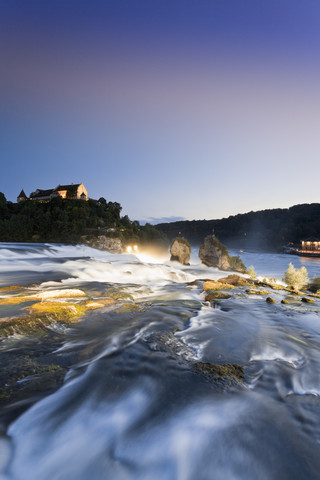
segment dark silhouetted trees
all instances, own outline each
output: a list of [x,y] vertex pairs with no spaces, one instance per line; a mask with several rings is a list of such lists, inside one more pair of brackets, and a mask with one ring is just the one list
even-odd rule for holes
[[120,236],[125,241],[133,241],[137,242],[147,240],[162,239],[166,238],[164,234],[153,227],[141,227],[137,221],[132,222],[127,215],[120,217],[122,206],[117,202],[107,202],[102,196],[98,201],[91,199],[86,201],[57,197],[48,202],[39,202],[28,200],[18,203],[7,202],[5,197],[0,191],[0,241],[17,242],[60,242],[75,243],[80,242],[83,235],[89,236],[106,235]]
[[184,236],[194,245],[200,244],[205,236],[211,233],[213,228],[215,233],[221,241],[229,247],[258,249],[269,250],[281,250],[282,246],[289,243],[298,243],[302,240],[312,236],[320,238],[320,204],[302,204],[286,209],[278,209],[266,210],[241,214],[218,220],[204,220],[182,221],[157,225],[156,228],[162,231],[171,239],[175,238],[178,235]]

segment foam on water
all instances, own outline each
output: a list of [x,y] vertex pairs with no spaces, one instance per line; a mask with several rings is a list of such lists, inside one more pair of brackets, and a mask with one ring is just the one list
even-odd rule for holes
[[[35,246],[27,244],[20,248],[13,246],[11,250],[8,243],[4,248],[3,243],[0,247],[1,260],[0,265],[0,273],[11,274],[18,273],[22,270],[37,273],[56,272],[57,276],[61,272],[68,277],[60,279],[64,285],[71,285],[77,282],[98,282],[126,284],[130,283],[139,284],[163,285],[174,282],[181,283],[191,282],[202,276],[213,279],[221,277],[221,273],[216,269],[203,266],[198,263],[190,266],[182,266],[176,262],[163,261],[158,258],[143,254],[134,255],[124,254],[113,254],[81,245],[73,246],[56,245],[48,244]],[[42,287],[56,286],[52,281],[42,283]]]
[[305,364],[305,359],[302,353],[297,349],[297,351],[293,351],[293,348],[285,350],[276,345],[272,345],[268,344],[259,352],[254,352],[251,356],[250,361],[279,361],[284,362],[289,364],[295,368],[300,368]]

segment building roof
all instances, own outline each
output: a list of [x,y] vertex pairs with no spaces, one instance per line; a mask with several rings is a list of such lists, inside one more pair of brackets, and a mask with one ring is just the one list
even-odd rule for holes
[[308,239],[303,240],[301,241],[310,242],[320,242],[319,238],[313,237],[313,236],[311,237],[306,238]]
[[68,190],[73,188],[77,188],[81,185],[79,184],[71,184],[69,185],[59,185],[53,190],[55,191]]
[[[49,197],[54,194],[58,195],[57,194],[57,192],[64,190],[68,191],[74,189],[78,189],[78,187],[82,184],[70,184],[68,185],[59,185],[56,187],[52,189],[42,190],[44,189],[38,189],[30,194],[30,198],[34,198]],[[23,190],[22,191],[24,194]]]
[[37,189],[36,191],[31,193],[30,196],[30,198],[44,197],[49,196],[53,193],[54,189],[50,189],[46,190]]
[[23,198],[27,199],[27,197],[23,189],[22,189],[19,195],[18,194],[18,198]]

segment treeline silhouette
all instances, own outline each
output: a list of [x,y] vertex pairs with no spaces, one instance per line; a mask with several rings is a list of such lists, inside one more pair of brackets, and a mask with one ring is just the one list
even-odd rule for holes
[[170,240],[177,236],[181,235],[188,239],[193,245],[199,245],[205,236],[211,233],[213,229],[216,236],[230,248],[243,248],[281,251],[283,246],[290,243],[296,244],[302,240],[312,236],[320,238],[320,205],[319,203],[297,205],[287,209],[273,209],[254,212],[232,216],[218,220],[202,220],[182,221],[158,224],[156,228],[166,234]]
[[165,234],[149,224],[141,226],[138,221],[131,221],[127,215],[121,216],[122,206],[117,202],[108,202],[102,197],[98,200],[89,199],[88,201],[69,199],[55,198],[48,202],[41,202],[26,200],[19,203],[7,202],[4,194],[0,192],[0,242],[38,242],[79,243],[83,235],[92,236],[103,235],[120,237],[124,241],[135,241],[143,243],[167,240]]

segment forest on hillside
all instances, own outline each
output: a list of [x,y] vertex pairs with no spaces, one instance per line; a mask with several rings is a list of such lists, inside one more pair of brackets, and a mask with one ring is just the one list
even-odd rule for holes
[[298,243],[302,240],[312,236],[320,238],[320,204],[315,203],[311,204],[303,204],[294,206],[287,209],[273,209],[254,212],[232,216],[218,220],[197,220],[158,224],[156,228],[166,234],[170,240],[178,235],[181,235],[188,239],[193,245],[199,245],[203,240],[205,236],[211,234],[214,228],[214,234],[224,243],[229,247],[257,249],[280,251],[284,245],[291,243]]
[[55,198],[48,202],[40,202],[28,200],[17,203],[7,202],[4,194],[0,192],[0,242],[43,242],[76,243],[81,242],[81,237],[85,235],[94,237],[98,235],[115,236],[119,237],[124,241],[131,241],[143,243],[167,240],[165,234],[149,224],[141,226],[138,221],[131,221],[127,215],[121,216],[122,206],[117,202],[108,202],[102,197],[98,200],[89,199],[88,201],[69,199]]

